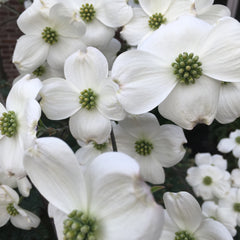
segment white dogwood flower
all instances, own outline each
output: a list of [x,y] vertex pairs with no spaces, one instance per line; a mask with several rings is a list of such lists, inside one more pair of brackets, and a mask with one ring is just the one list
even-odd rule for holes
[[30,79],[30,75],[26,75],[13,86],[10,91],[7,98],[6,103],[6,109],[0,102],[0,163],[1,169],[7,172],[12,175],[15,175],[20,178],[24,177],[25,173],[23,165],[23,159],[25,151],[36,137],[36,127],[41,114],[41,109],[39,103],[34,99],[37,97],[38,93],[42,86],[42,84],[40,80],[36,78],[34,79]]
[[138,45],[141,41],[163,25],[165,25],[170,22],[174,21],[179,17],[183,15],[191,13],[192,5],[192,0],[158,0],[160,1],[152,0],[139,0],[140,7],[133,8],[133,16],[131,20],[124,26],[122,32],[121,30],[121,35],[130,45],[134,46]]
[[120,120],[124,118],[125,114],[121,106],[118,102],[116,95],[116,88],[115,84],[108,76],[108,64],[106,59],[102,53],[95,48],[89,47],[84,51],[78,51],[69,57],[66,61],[64,70],[66,79],[52,78],[45,81],[41,93],[42,98],[41,103],[42,109],[48,118],[54,120],[64,119],[70,117],[69,123],[71,132],[74,137],[85,142],[94,141],[101,143],[105,142],[109,137],[111,129],[111,120]]
[[85,32],[85,28],[84,24],[78,23],[73,24],[71,19],[64,12],[64,7],[60,4],[54,4],[49,11],[49,15],[45,15],[40,12],[34,11],[28,11],[28,8],[26,14],[21,15],[17,21],[17,23],[20,29],[25,35],[19,38],[16,45],[13,56],[13,62],[17,67],[21,71],[29,72],[30,73],[34,71],[46,61],[54,68],[62,68],[67,57],[78,49],[84,47],[81,38]]
[[232,154],[237,158],[240,158],[240,130],[238,129],[236,129],[236,130],[230,133],[229,138],[225,138],[221,139],[217,146],[217,148],[220,152],[225,153],[231,152],[232,150]]
[[68,145],[60,139],[47,137],[49,138],[39,138],[28,152],[25,159],[25,166],[32,181],[40,192],[58,211],[50,211],[50,215],[53,216],[57,231],[59,240],[68,239],[87,239],[110,240],[114,239],[118,240],[127,239],[137,240],[142,239],[157,239],[160,235],[163,223],[163,215],[162,208],[154,202],[150,189],[141,179],[139,173],[139,167],[135,160],[122,153],[105,153],[96,158],[89,166],[84,173],[74,154]]
[[10,220],[13,225],[18,228],[26,230],[30,230],[32,228],[36,228],[40,224],[40,220],[39,217],[32,213],[18,206],[19,201],[19,197],[16,191],[13,190],[13,189],[6,185],[0,185],[0,227],[4,226],[4,225]]
[[232,237],[226,228],[221,223],[209,218],[204,218],[202,214],[201,209],[198,202],[192,195],[187,192],[183,192],[173,193],[168,192],[164,194],[163,198],[166,209],[165,214],[165,221],[162,234],[159,240],[211,240],[215,239],[222,240],[232,240]]
[[[196,124],[200,123],[211,124],[215,117],[218,105],[221,82],[240,82],[240,25],[238,21],[228,17],[223,18],[212,26],[202,20],[188,16],[184,16],[166,26],[162,26],[138,46],[137,50],[128,51],[118,56],[113,65],[112,75],[119,87],[118,94],[118,99],[126,111],[132,114],[140,114],[148,112],[157,106],[159,111],[162,116],[174,122],[185,129],[192,129]],[[221,36],[224,31],[224,38]]]
[[137,160],[140,166],[140,171],[144,180],[155,184],[159,184],[165,182],[165,176],[163,167],[169,168],[175,165],[180,161],[181,161],[186,151],[183,146],[187,141],[181,128],[177,126],[169,124],[162,125],[160,126],[156,117],[151,112],[136,116],[130,116],[119,123],[114,129],[114,135],[115,133],[117,147],[119,151],[127,154]]

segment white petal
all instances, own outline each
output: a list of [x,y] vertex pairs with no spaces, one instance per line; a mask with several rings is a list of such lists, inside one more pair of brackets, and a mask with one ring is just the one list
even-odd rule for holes
[[207,219],[205,220],[204,220],[199,228],[194,234],[195,237],[199,240],[211,240],[215,239],[222,240],[232,240],[232,237],[228,230],[224,227],[221,223],[211,219]]
[[6,185],[0,185],[0,199],[1,203],[6,203],[6,204],[10,203],[14,203],[18,204],[19,200],[19,196],[18,196],[17,192],[10,187]]
[[34,214],[26,210],[20,209],[22,208],[18,208],[16,209],[21,213],[15,216],[11,216],[10,218],[11,222],[15,227],[26,230],[30,230],[32,228],[37,228],[40,223],[40,218]]
[[[218,21],[217,23],[210,32],[206,39],[204,44],[199,44],[199,54],[200,60],[203,64],[203,70],[204,74],[208,76],[216,79],[221,81],[232,82],[239,82],[240,68],[240,61],[239,57],[240,51],[240,25],[238,21],[233,19],[234,18],[226,17]],[[224,39],[221,37],[224,31]]]
[[144,181],[149,182],[153,184],[160,184],[164,183],[165,179],[165,174],[162,166],[160,162],[153,155],[152,153],[150,156],[139,156],[137,160],[140,166],[140,172],[142,177]]
[[216,114],[219,94],[220,86],[219,82],[209,78],[205,76],[201,76],[195,83],[190,85],[178,84],[165,100],[159,105],[158,109],[160,114],[166,118],[172,121],[181,127],[190,130],[198,123],[204,123],[210,125],[214,119]]
[[29,196],[31,188],[32,188],[32,186],[27,177],[24,177],[20,179],[17,179],[17,183],[19,192],[23,195],[21,196],[27,197]]
[[185,152],[186,152],[183,146],[183,144],[187,142],[182,129],[180,127],[173,125],[167,124],[160,126],[160,127],[158,136],[155,136],[154,143],[155,147],[152,154],[155,153],[158,157],[159,155],[159,160],[163,167],[171,167],[178,163],[180,161],[181,161],[184,156]]
[[152,32],[149,26],[148,21],[149,18],[144,11],[140,8],[133,8],[134,15],[130,22],[124,26],[121,32],[121,35],[130,45],[135,46],[139,44],[140,42],[147,34]]
[[70,16],[71,13],[69,13],[68,8],[65,7],[61,4],[56,4],[52,7],[51,8],[49,14],[49,16],[54,23],[54,28],[57,32],[60,35],[66,37],[75,37],[77,38],[83,36],[86,30],[86,28],[85,24],[81,21],[73,21],[73,20]]
[[107,26],[102,23],[96,19],[95,18],[92,22],[88,23],[87,24],[86,28],[87,26],[86,32],[82,38],[81,38],[84,43],[89,46],[93,46],[99,48],[100,46],[100,48],[105,45],[114,37],[115,31],[114,29]]
[[202,183],[202,177],[200,169],[197,167],[190,167],[187,171],[187,175],[186,180],[190,186],[196,186]]
[[233,154],[236,158],[240,158],[240,146],[236,145],[233,150],[232,152]]
[[102,88],[100,93],[98,97],[97,103],[97,107],[100,113],[101,112],[106,118],[117,121],[122,120],[125,116],[125,112],[119,102],[118,103],[116,87],[113,85],[116,84],[110,81],[112,80],[108,79]]
[[45,79],[43,88],[42,88],[40,93],[42,98],[41,102],[41,106],[43,111],[49,119],[56,120],[64,119],[69,117],[76,113],[81,107],[79,100],[80,93],[79,89],[74,86],[71,82],[64,79],[56,78],[52,78],[47,80],[46,81]]
[[228,83],[226,84],[221,84],[217,113],[216,118],[220,123],[224,124],[232,122],[237,118],[240,116],[240,108],[239,104],[240,98],[240,83]]
[[9,212],[8,214],[6,207],[7,209],[7,205],[1,205],[0,208],[0,227],[2,227],[9,221],[10,217]]
[[67,80],[71,81],[77,87],[82,90],[89,88],[93,88],[93,87],[97,88],[101,81],[103,81],[107,78],[108,72],[108,64],[106,59],[104,55],[97,49],[92,47],[88,47],[84,52],[80,50],[71,55],[66,61],[64,68],[65,75]]
[[127,23],[131,18],[133,13],[132,12],[132,8],[128,5],[126,1],[118,0],[113,1],[111,0],[99,0],[95,2],[99,2],[96,6],[96,18],[106,25],[107,26],[115,28],[115,27],[119,27]]
[[32,72],[38,67],[43,64],[46,59],[47,59],[49,52],[50,45],[45,42],[41,37],[41,35],[37,36],[31,35],[22,35],[17,41],[17,42],[13,55],[13,63],[15,64],[19,71],[28,72]]
[[195,3],[195,7],[198,13],[199,12],[200,12],[209,8],[214,2],[214,0],[195,0],[194,5]]
[[79,139],[85,142],[94,141],[98,142],[96,143],[101,143],[105,142],[108,138],[110,134],[111,128],[111,124],[109,119],[107,119],[101,114],[96,110],[90,110],[90,111],[83,109],[81,109],[75,114],[71,117],[69,123],[71,134],[77,139]]
[[19,114],[24,114],[27,101],[31,99],[34,100],[37,96],[42,86],[42,85],[41,81],[37,78],[33,79],[30,78],[30,75],[25,75],[24,77],[19,80],[16,84],[14,84],[9,93],[6,102],[6,107],[8,111],[11,110],[15,111]]
[[[226,6],[218,4],[215,4],[211,6],[203,12],[200,14],[197,9],[197,13],[198,13],[197,17],[209,23],[210,24],[214,24],[221,18],[225,16],[230,16],[230,11]],[[195,4],[196,6],[196,3]]]
[[[205,22],[201,20],[194,17],[188,16],[183,16],[177,20],[167,24],[168,25],[162,25],[158,30],[153,32],[147,39],[139,44],[138,49],[149,52],[162,60],[164,64],[164,66],[168,66],[172,74],[173,71],[172,64],[178,56],[184,52],[192,53],[198,55],[199,49],[198,51],[199,46],[205,39],[211,28],[211,26]],[[191,32],[191,34],[187,33]]]
[[118,95],[119,102],[122,104],[124,109],[128,112],[134,114],[139,114],[147,112],[155,107],[163,101],[173,89],[177,83],[170,67],[164,67],[160,59],[149,53],[137,50],[132,50],[134,51],[129,51],[122,54],[116,59],[113,65],[112,74],[113,79],[117,82],[119,86]]
[[199,227],[202,220],[202,216],[201,209],[198,202],[197,201],[192,195],[187,192],[170,193],[168,192],[164,194],[163,199],[167,210],[169,215],[171,218],[177,225],[180,229],[189,231],[190,232],[195,232],[195,230]]
[[58,42],[55,44],[51,45],[47,59],[48,64],[52,67],[55,68],[59,69],[63,67],[64,65],[65,60],[72,54],[79,49],[85,49],[85,45],[82,42],[80,38],[71,38],[60,36],[59,35]]
[[32,182],[46,199],[58,208],[67,214],[71,212],[72,210],[86,207],[86,193],[85,184],[81,170],[73,152],[67,144],[61,140],[56,138],[49,137],[47,138],[40,138],[36,140],[36,145],[29,149],[24,160],[24,165]]
[[224,138],[222,139],[221,140],[217,146],[218,151],[225,153],[227,153],[233,150],[236,145],[235,139]]
[[152,15],[156,13],[160,13],[164,14],[166,12],[170,5],[173,0],[156,1],[154,0],[139,0],[139,2],[141,6],[146,13],[151,16]]

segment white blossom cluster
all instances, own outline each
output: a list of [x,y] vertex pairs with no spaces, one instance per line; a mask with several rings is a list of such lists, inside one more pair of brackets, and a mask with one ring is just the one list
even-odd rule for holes
[[[40,221],[38,217],[18,206],[20,202],[18,194],[11,188],[17,188],[23,197],[29,197],[32,182],[38,190],[49,202],[49,216],[53,218],[59,240],[213,240],[231,240],[232,236],[222,224],[203,215],[197,201],[187,192],[165,193],[163,199],[166,210],[155,201],[151,192],[150,184],[164,184],[166,179],[164,168],[170,168],[182,160],[186,152],[184,146],[187,142],[182,128],[191,130],[199,123],[211,124],[215,118],[221,123],[230,123],[240,116],[239,96],[240,68],[240,23],[231,17],[229,9],[221,5],[214,5],[212,0],[141,0],[137,1],[115,0],[34,0],[18,18],[17,23],[23,34],[18,40],[13,55],[13,62],[21,75],[15,79],[6,101],[6,106],[0,103],[0,226],[4,226],[9,219],[14,226],[25,229],[38,226]],[[206,161],[199,155],[197,166],[188,171],[188,182],[193,182],[195,194],[209,200],[222,197],[231,192],[231,176],[226,170],[226,161],[219,156],[208,156]],[[49,120],[57,121],[67,119],[69,131],[81,148],[75,152],[61,139],[54,137],[37,137],[42,111]],[[157,107],[158,113],[178,125],[170,124],[160,125],[156,116],[149,112]],[[131,49],[124,52],[123,39]],[[224,206],[224,199],[220,199],[218,204]],[[237,198],[237,190],[231,194]],[[234,229],[238,216],[235,210],[236,219]],[[223,223],[229,229],[228,225]]]
[[[237,232],[236,227],[240,225],[240,167],[238,162],[238,168],[234,168],[230,174],[227,168],[227,161],[222,156],[217,154],[211,155],[208,153],[197,153],[195,159],[196,167],[192,167],[188,169],[186,179],[190,186],[192,186],[194,192],[196,196],[201,197],[205,201],[202,205],[202,211],[204,216],[212,218],[222,223],[228,229],[232,236],[235,236]],[[236,130],[230,134],[231,138],[224,138],[219,142],[218,146],[218,150],[224,153],[232,151],[226,151],[230,140],[235,139],[240,135],[236,135],[239,130]],[[237,141],[233,144],[237,147]],[[235,153],[233,151],[233,155],[238,158]],[[232,137],[235,135],[235,138]]]

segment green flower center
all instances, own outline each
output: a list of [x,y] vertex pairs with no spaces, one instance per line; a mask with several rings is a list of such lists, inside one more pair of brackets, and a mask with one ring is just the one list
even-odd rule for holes
[[239,212],[240,212],[240,203],[234,203],[233,207],[234,211]]
[[64,240],[97,240],[97,238],[99,231],[99,227],[97,224],[96,219],[92,218],[80,211],[76,210],[74,210],[68,215],[68,219],[65,220],[63,224],[64,224],[64,231],[63,229],[64,236]]
[[196,81],[202,74],[202,70],[201,65],[203,64],[199,61],[199,57],[194,55],[193,53],[187,54],[189,53],[185,52],[183,53],[178,55],[178,57],[176,58],[174,63],[172,63],[173,71],[173,72],[176,76],[178,81],[182,84],[184,84],[189,85],[190,83],[193,84],[195,83],[195,79]]
[[239,136],[235,138],[235,142],[238,144],[240,144],[240,136]]
[[175,237],[174,240],[195,240],[195,238],[192,234],[187,232],[188,231],[180,231],[175,233]]
[[32,72],[32,74],[38,77],[42,76],[45,72],[45,67],[43,66],[41,66],[39,67]]
[[160,13],[156,13],[154,14],[150,17],[148,21],[149,27],[153,29],[154,30],[158,29],[162,24],[166,22],[167,19]]
[[16,135],[17,133],[17,129],[18,125],[17,123],[17,119],[16,115],[14,111],[10,111],[8,112],[4,112],[0,118],[0,127],[1,133],[2,135],[6,135],[8,137],[12,137]]
[[47,43],[51,45],[55,44],[58,40],[58,35],[56,31],[50,27],[45,27],[45,28],[42,33],[42,37],[45,41]]
[[134,0],[135,3],[138,4],[139,4],[139,1],[138,0]]
[[106,149],[108,144],[107,142],[106,142],[102,144],[98,144],[95,142],[93,142],[93,144],[94,148],[100,151],[102,151]]
[[202,179],[204,180],[202,181],[204,185],[208,186],[212,184],[212,178],[210,176],[206,176]]
[[94,19],[96,12],[92,4],[90,4],[86,3],[85,5],[84,3],[80,9],[79,13],[81,18],[86,22],[90,22]]
[[143,156],[146,156],[151,154],[151,152],[153,149],[154,148],[152,143],[148,141],[144,140],[139,140],[135,142],[135,151],[139,154]]
[[8,213],[12,216],[15,216],[19,214],[19,213],[13,205],[13,203],[11,203],[6,207],[8,208],[6,208]]
[[79,101],[83,108],[86,108],[87,110],[91,110],[95,108],[96,106],[96,102],[97,96],[91,88],[83,90],[80,94],[82,94],[79,97]]

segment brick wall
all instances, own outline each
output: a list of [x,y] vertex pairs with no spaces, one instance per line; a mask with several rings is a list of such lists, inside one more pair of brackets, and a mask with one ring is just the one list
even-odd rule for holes
[[[18,73],[15,67],[12,63],[12,57],[16,41],[22,34],[20,30],[18,28],[16,22],[18,15],[12,11],[11,11],[4,6],[1,6],[0,9],[0,57],[2,58],[3,68],[5,73],[8,80],[11,81],[18,75]],[[12,8],[14,8],[17,12],[21,13],[24,9],[23,5],[18,2],[20,1],[16,0],[10,0],[10,1],[6,3],[6,5]]]

